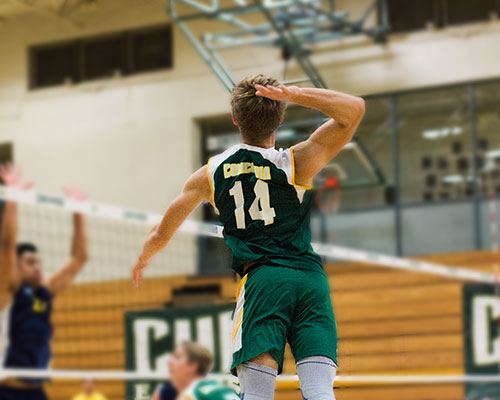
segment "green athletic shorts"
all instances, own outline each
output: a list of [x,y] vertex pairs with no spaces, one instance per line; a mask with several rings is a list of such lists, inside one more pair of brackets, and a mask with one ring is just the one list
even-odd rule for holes
[[327,356],[337,363],[337,330],[330,295],[328,280],[324,272],[296,269],[278,266],[261,265],[255,268],[242,278],[237,295],[237,303],[233,319],[233,332],[232,336],[233,358],[231,370],[235,376],[237,366],[267,352],[275,359],[279,366],[278,374],[282,372],[285,347],[287,340],[290,345],[295,361],[311,356]]

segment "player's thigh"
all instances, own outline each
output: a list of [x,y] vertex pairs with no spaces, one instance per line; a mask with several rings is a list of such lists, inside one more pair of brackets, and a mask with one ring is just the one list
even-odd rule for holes
[[288,339],[291,349],[296,361],[312,356],[325,356],[333,359],[337,364],[337,331],[334,313],[331,300],[331,295],[328,280],[325,274],[321,272],[307,271],[301,271],[301,278],[297,290],[298,301],[291,327],[289,332]]
[[237,304],[233,321],[233,347],[234,363],[241,363],[252,360],[267,353],[276,361],[281,369],[283,361],[283,357],[287,334],[293,317],[295,302],[295,283],[288,268],[273,266],[260,266],[244,277],[240,285]]

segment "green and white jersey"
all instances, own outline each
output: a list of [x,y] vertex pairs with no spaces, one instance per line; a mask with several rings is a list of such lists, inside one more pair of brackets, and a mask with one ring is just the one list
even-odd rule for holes
[[233,269],[242,276],[244,264],[257,261],[261,264],[275,265],[308,270],[322,270],[321,259],[311,248],[310,213],[312,194],[308,189],[295,184],[295,168],[292,148],[288,149],[262,148],[243,144],[239,144],[210,159],[207,168],[207,174],[212,190],[213,202],[224,226],[224,237],[233,254]]
[[233,389],[226,385],[221,382],[209,380],[197,380],[190,385],[179,397],[184,397],[189,398],[193,400],[239,400],[239,396]]

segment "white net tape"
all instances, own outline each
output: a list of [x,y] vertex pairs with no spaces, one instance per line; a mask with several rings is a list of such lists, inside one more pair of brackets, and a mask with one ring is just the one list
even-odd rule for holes
[[[390,268],[433,274],[449,278],[489,283],[495,283],[495,274],[475,271],[463,268],[446,266],[417,260],[408,259],[334,245],[319,243],[313,243],[313,248],[319,255],[329,258],[378,265]],[[157,223],[161,220],[161,215],[98,203],[86,202],[77,202],[68,198],[41,194],[33,191],[22,191],[10,188],[0,187],[0,199],[15,201],[21,204],[28,204],[60,209],[73,212],[79,212],[85,215],[137,223],[150,226]],[[205,236],[223,238],[223,226],[187,220],[181,227],[180,231],[187,233]]]

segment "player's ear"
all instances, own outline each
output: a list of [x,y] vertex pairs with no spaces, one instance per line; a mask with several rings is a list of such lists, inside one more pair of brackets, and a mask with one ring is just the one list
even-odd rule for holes
[[232,117],[232,121],[235,126],[238,126],[238,122],[234,116],[233,114]]

